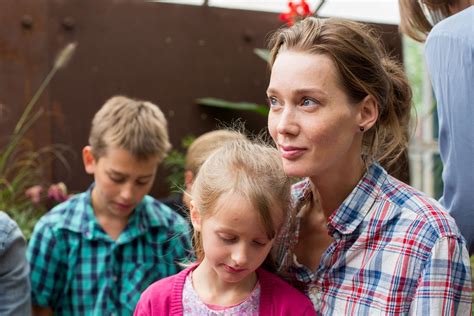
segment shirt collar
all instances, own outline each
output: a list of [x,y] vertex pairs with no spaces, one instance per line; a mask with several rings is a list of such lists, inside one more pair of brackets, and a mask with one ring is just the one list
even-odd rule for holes
[[351,193],[344,201],[338,209],[328,218],[328,223],[329,232],[332,236],[335,230],[342,234],[352,234],[363,220],[367,213],[374,204],[380,193],[381,188],[387,177],[387,173],[379,164],[375,163],[370,166],[365,174]]
[[[95,183],[92,183],[86,191],[75,196],[65,203],[71,203],[70,207],[74,208],[73,217],[63,223],[62,227],[78,233],[82,233],[85,238],[90,240],[95,239],[108,239],[110,238],[101,228],[95,216],[92,205],[92,193]],[[141,202],[136,207],[129,220],[128,224],[117,241],[118,243],[133,239],[138,236],[145,234],[150,227],[154,227],[166,225],[165,220],[156,211],[153,198],[149,196],[145,196]]]

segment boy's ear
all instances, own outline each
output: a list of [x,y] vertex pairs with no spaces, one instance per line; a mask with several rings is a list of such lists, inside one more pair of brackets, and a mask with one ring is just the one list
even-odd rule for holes
[[200,232],[201,230],[201,215],[198,209],[193,200],[191,200],[190,203],[190,214],[191,220],[194,230]]
[[359,120],[358,125],[367,131],[374,126],[378,118],[379,111],[377,102],[372,95],[367,95],[359,104]]
[[85,146],[82,151],[82,156],[85,169],[86,173],[90,174],[94,174],[95,171],[96,161],[92,153],[92,149],[91,146]]

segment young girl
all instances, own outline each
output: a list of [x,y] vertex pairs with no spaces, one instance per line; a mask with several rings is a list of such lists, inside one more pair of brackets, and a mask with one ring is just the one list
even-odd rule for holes
[[310,301],[301,293],[271,273],[261,268],[260,265],[271,267],[272,258],[269,254],[280,227],[285,220],[289,202],[290,182],[283,172],[281,162],[275,149],[245,140],[230,142],[211,155],[202,166],[193,185],[190,212],[194,233],[197,263],[178,274],[159,281],[150,286],[142,295],[135,310],[136,315],[315,315],[314,309]]

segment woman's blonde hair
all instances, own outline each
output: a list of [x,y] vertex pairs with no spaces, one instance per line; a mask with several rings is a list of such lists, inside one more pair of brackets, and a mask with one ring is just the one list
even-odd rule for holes
[[367,95],[371,95],[377,102],[379,114],[376,124],[370,129],[364,132],[362,157],[367,164],[376,159],[389,168],[403,152],[407,145],[409,133],[409,125],[412,96],[411,89],[401,66],[393,59],[388,56],[371,28],[364,24],[346,20],[334,18],[325,19],[309,17],[288,28],[284,28],[275,32],[271,38],[269,46],[271,50],[270,68],[281,51],[288,50],[318,54],[322,54],[331,58],[337,68],[340,84],[346,92],[351,102],[356,103],[362,101]]
[[[192,200],[200,213],[201,221],[213,215],[218,199],[228,193],[235,193],[247,199],[259,214],[263,226],[269,239],[275,238],[280,228],[276,226],[283,223],[286,219],[290,201],[290,180],[284,173],[280,156],[276,149],[264,144],[260,141],[240,140],[236,140],[227,143],[213,153],[204,163],[201,167],[193,184],[192,191]],[[197,260],[201,261],[204,257],[201,236],[199,232],[194,230],[194,244]],[[226,210],[218,210],[222,212]]]
[[96,160],[104,155],[108,147],[118,147],[127,150],[135,157],[140,160],[145,160],[151,157],[157,157],[159,162],[162,161],[171,147],[169,141],[166,118],[158,106],[149,102],[145,101],[131,99],[123,96],[114,96],[108,100],[96,114],[93,119],[89,139],[89,143],[92,148],[92,152]]

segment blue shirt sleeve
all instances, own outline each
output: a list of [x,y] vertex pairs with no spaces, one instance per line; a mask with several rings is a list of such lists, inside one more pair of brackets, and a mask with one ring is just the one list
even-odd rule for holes
[[26,250],[26,242],[17,224],[5,213],[0,210],[0,304],[0,315],[30,315],[31,311],[29,269],[25,254]]
[[473,192],[474,182],[474,72],[474,6],[471,7],[438,23],[429,34],[425,48],[425,55],[437,104],[437,109],[439,120],[439,137],[440,153],[443,164],[443,178],[444,188],[441,202],[454,218],[467,242],[470,253],[474,253],[474,196]]

